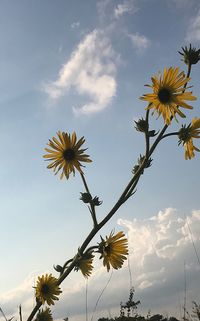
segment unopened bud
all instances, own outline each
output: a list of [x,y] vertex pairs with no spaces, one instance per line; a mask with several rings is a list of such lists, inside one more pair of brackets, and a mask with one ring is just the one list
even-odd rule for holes
[[81,193],[81,195],[80,200],[81,200],[85,203],[90,203],[92,201],[92,197],[90,193],[84,192],[86,193]]
[[95,196],[92,201],[95,206],[100,206],[103,202],[99,200],[99,197]]
[[184,64],[190,65],[198,63],[198,62],[200,59],[200,49],[197,50],[197,49],[193,47],[192,49],[191,43],[188,49],[187,46],[183,47],[182,48],[183,52],[179,52],[183,57],[183,59],[182,60],[186,63]]
[[149,126],[147,121],[142,118],[137,121],[135,121],[136,126],[135,127],[137,131],[143,132],[145,132],[143,133],[148,132],[148,130]]

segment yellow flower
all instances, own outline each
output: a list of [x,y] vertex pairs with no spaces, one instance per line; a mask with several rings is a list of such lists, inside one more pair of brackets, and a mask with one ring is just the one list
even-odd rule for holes
[[35,291],[35,296],[43,305],[45,302],[46,301],[48,305],[54,305],[54,300],[58,300],[57,296],[62,292],[57,284],[57,279],[50,274],[45,274],[47,275],[43,275],[40,277],[38,277],[38,279]]
[[188,109],[192,109],[193,107],[187,104],[184,100],[196,100],[196,97],[192,95],[192,92],[184,92],[188,87],[184,88],[190,79],[185,76],[184,72],[179,72],[179,68],[169,67],[171,68],[164,68],[163,76],[158,77],[155,75],[152,79],[152,85],[146,85],[153,89],[153,93],[148,94],[144,94],[141,99],[149,102],[147,109],[155,109],[160,117],[161,113],[164,120],[168,126],[171,122],[171,118],[176,116],[176,112],[180,116],[184,118],[186,116],[180,111],[179,106]]
[[182,143],[185,149],[185,159],[187,160],[192,158],[195,157],[194,151],[196,151],[200,152],[200,149],[199,149],[193,145],[193,138],[200,138],[200,118],[196,118],[196,116],[192,121],[192,122],[187,128],[184,124],[184,127],[183,125],[179,132],[179,144]]
[[81,257],[80,258],[80,259],[76,265],[75,269],[76,271],[80,270],[82,273],[84,277],[88,278],[91,274],[93,269],[93,264],[92,266],[94,255],[91,253],[87,253],[85,254]]
[[53,161],[46,168],[53,168],[56,175],[62,168],[62,171],[60,176],[61,180],[64,176],[68,179],[71,173],[75,174],[75,169],[82,173],[81,166],[83,166],[80,162],[91,162],[88,155],[84,154],[86,149],[79,149],[85,141],[84,137],[77,141],[76,133],[74,131],[71,136],[68,133],[57,131],[58,139],[54,136],[51,141],[50,139],[48,145],[53,149],[45,148],[48,153],[42,157],[47,158],[48,161]]
[[102,237],[102,241],[99,245],[99,249],[98,250],[101,254],[100,260],[102,257],[103,259],[103,265],[107,267],[107,271],[109,271],[111,265],[114,269],[118,269],[122,267],[123,263],[127,258],[128,252],[128,241],[123,232],[121,231],[116,234],[115,236],[113,232],[111,232],[108,238],[106,235],[106,239],[105,241]]
[[41,311],[39,311],[36,317],[35,321],[53,321],[52,315],[50,309],[48,308],[44,309],[46,310],[41,309]]

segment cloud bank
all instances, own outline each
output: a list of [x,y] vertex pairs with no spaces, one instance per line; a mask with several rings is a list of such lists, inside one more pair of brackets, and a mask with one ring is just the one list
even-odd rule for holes
[[86,96],[89,100],[87,103],[79,107],[74,107],[73,110],[76,115],[83,114],[89,114],[99,112],[108,107],[116,93],[116,78],[115,80],[117,58],[113,50],[109,40],[101,30],[94,30],[93,32],[89,33],[77,47],[71,55],[70,59],[64,64],[60,71],[56,81],[46,84],[44,87],[45,92],[49,95],[51,99],[55,100],[66,94],[71,88],[74,88],[78,94]]
[[[175,209],[169,208],[148,219],[135,219],[132,221],[119,218],[118,223],[124,231],[127,231],[129,243],[129,266],[131,270],[132,278],[132,282],[136,290],[136,299],[141,300],[141,305],[147,313],[149,308],[154,313],[165,313],[167,312],[180,318],[180,307],[183,303],[184,295],[184,265],[185,270],[187,289],[187,295],[188,309],[191,308],[191,304],[192,300],[200,300],[199,294],[200,264],[198,260],[200,244],[200,210],[196,210],[186,216],[180,215]],[[80,273],[76,273],[73,280],[65,281],[63,285],[63,292],[60,300],[53,311],[54,318],[62,319],[68,315],[70,320],[85,320],[85,281]],[[108,316],[108,311],[115,311],[119,313],[119,303],[128,299],[130,284],[130,276],[127,261],[122,269],[114,272],[106,290],[98,304],[94,319],[98,316]],[[0,294],[0,301],[5,311],[12,316],[17,314],[16,306],[22,302],[23,311],[25,316],[30,311],[31,303],[33,304],[33,299],[31,299],[32,292],[33,277],[29,276],[18,288],[5,294]],[[98,258],[95,263],[94,273],[88,282],[88,310],[91,315],[99,295],[110,277],[104,268]]]

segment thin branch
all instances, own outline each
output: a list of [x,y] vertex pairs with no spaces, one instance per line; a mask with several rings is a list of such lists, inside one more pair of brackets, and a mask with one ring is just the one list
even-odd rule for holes
[[110,282],[113,274],[113,268],[112,271],[106,284],[102,290],[96,302],[93,312],[91,319],[91,321],[93,321],[93,318],[96,311],[96,309],[101,298],[106,289]]
[[171,132],[173,133],[169,133],[162,136],[161,140],[167,137],[175,135],[178,136],[179,134],[179,132]]
[[86,307],[86,321],[88,321],[88,279],[86,279],[86,299],[85,303]]
[[21,303],[19,306],[19,313],[20,321],[22,321],[22,314]]

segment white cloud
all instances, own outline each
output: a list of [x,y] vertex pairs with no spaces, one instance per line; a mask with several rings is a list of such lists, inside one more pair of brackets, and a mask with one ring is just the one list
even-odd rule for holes
[[78,20],[77,22],[73,22],[71,25],[71,27],[72,29],[79,28],[80,24],[80,23]]
[[57,99],[64,95],[73,87],[81,95],[88,97],[89,102],[80,107],[73,107],[75,114],[88,114],[98,112],[106,108],[111,102],[116,93],[116,82],[115,78],[117,58],[108,39],[102,31],[95,30],[87,35],[72,54],[69,60],[64,64],[59,73],[57,80],[44,86],[45,92],[53,99]]
[[199,10],[196,15],[197,16],[194,16],[191,20],[189,27],[186,34],[186,41],[190,42],[195,41],[200,41],[200,10]]
[[[128,231],[129,247],[129,259],[133,282],[136,292],[136,299],[141,300],[141,307],[147,312],[149,308],[154,313],[165,313],[166,311],[171,314],[180,317],[178,313],[184,297],[184,261],[186,268],[187,300],[190,304],[187,308],[191,310],[191,300],[200,301],[199,289],[200,267],[193,247],[192,240],[193,239],[198,255],[200,255],[200,210],[197,210],[183,218],[175,209],[169,208],[148,219],[134,219],[133,221],[122,219],[118,219],[118,224],[122,226],[123,230]],[[74,273],[67,281],[62,284],[63,293],[61,294],[60,299],[53,310],[54,319],[62,319],[67,316],[72,320],[85,320],[85,281],[80,273]],[[109,284],[99,302],[94,320],[101,316],[108,316],[108,311],[115,311],[115,316],[119,311],[120,302],[128,299],[130,282],[128,265],[126,260],[123,268],[114,272]],[[27,316],[33,306],[33,276],[29,276],[18,288],[0,295],[0,301],[8,315],[13,315],[17,316],[17,307],[21,302],[24,315]],[[110,276],[102,266],[102,262],[97,258],[94,264],[94,273],[88,281],[88,310],[90,319],[99,295],[106,284]],[[190,232],[192,232],[192,239]]]
[[112,0],[102,0],[97,2],[97,8],[98,18],[100,22],[105,24],[106,23],[107,23],[108,16],[110,16],[107,11],[109,11],[109,10],[112,5]]
[[131,40],[131,42],[133,46],[138,52],[138,53],[142,53],[143,52],[148,48],[149,48],[150,44],[150,40],[146,37],[143,35],[138,34],[140,33],[131,33],[133,34],[128,34],[128,36]]
[[114,14],[116,18],[118,18],[125,14],[132,14],[134,13],[139,9],[136,7],[135,0],[124,0],[124,1],[116,6],[114,10]]
[[15,321],[18,315],[18,308],[21,303],[22,307],[23,316],[26,317],[28,316],[27,312],[31,310],[35,302],[34,298],[33,297],[34,290],[33,289],[35,278],[35,272],[31,273],[27,276],[27,277],[20,285],[13,289],[1,294],[0,295],[1,309],[2,307],[5,314],[8,319],[14,316]]
[[[186,263],[186,276],[188,281],[188,300],[200,299],[198,296],[198,287],[196,284],[195,279],[200,276],[200,266],[192,243],[192,239],[195,243],[195,247],[199,256],[198,250],[200,246],[200,210],[194,212],[186,217],[180,217],[176,210],[169,208],[164,211],[160,211],[157,215],[149,219],[129,221],[120,219],[118,223],[128,229],[129,246],[131,254],[130,260],[134,270],[134,277],[136,289],[143,291],[140,293],[146,296],[145,289],[151,292],[152,298],[157,301],[157,305],[163,300],[162,295],[165,297],[166,306],[174,303],[174,308],[178,297],[183,298],[184,266],[184,260]],[[153,299],[151,304],[154,304]]]

